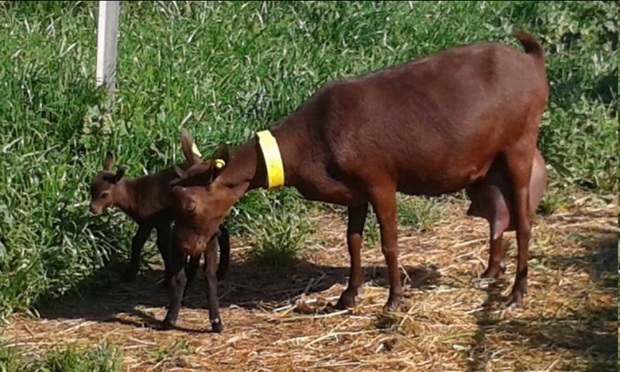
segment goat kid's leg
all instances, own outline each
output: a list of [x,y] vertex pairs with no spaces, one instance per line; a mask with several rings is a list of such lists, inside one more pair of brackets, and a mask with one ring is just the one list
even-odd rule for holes
[[400,275],[398,256],[399,252],[398,245],[398,220],[396,196],[396,192],[395,188],[385,188],[381,189],[375,189],[371,194],[371,201],[380,226],[381,242],[381,249],[386,261],[389,283],[390,286],[388,299],[383,309],[389,311],[398,309],[402,303],[403,297],[403,290]]
[[186,281],[185,288],[183,294],[182,305],[185,305],[185,301],[190,285],[195,279],[198,270],[200,258],[200,255],[195,256],[189,256],[189,262],[185,263]]
[[218,285],[217,273],[218,265],[217,259],[218,251],[218,241],[216,237],[213,237],[207,244],[205,253],[207,286],[209,313],[209,317],[213,332],[219,333],[223,331],[223,326],[219,311],[219,305],[217,293]]
[[170,246],[171,228],[171,224],[162,224],[157,227],[157,246],[160,253],[162,257],[164,263],[165,277],[163,283],[164,287],[169,288],[171,279],[171,274],[169,268]]
[[122,278],[122,282],[129,282],[133,280],[136,276],[139,270],[139,267],[142,249],[152,230],[152,226],[140,225],[136,233],[132,239],[131,252],[131,258],[128,266]]
[[219,246],[219,263],[217,271],[217,280],[219,281],[224,279],[228,271],[230,260],[230,238],[228,230],[222,225],[219,226],[220,232],[216,242]]
[[170,299],[170,304],[165,318],[162,323],[162,329],[171,329],[176,323],[181,306],[182,300],[184,295],[184,291],[187,280],[184,267],[187,257],[185,253],[174,247],[170,251],[169,262],[170,266],[171,280],[169,289]]
[[360,289],[362,284],[361,254],[361,249],[363,241],[363,232],[368,210],[368,205],[366,202],[364,205],[348,208],[347,244],[350,257],[350,274],[348,286],[341,295],[335,307],[338,309],[344,309],[352,307],[355,304],[356,298],[360,293]]

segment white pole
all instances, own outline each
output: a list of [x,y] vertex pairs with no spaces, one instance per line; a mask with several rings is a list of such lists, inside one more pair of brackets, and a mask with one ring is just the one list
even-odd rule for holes
[[99,1],[99,14],[97,30],[97,50],[96,73],[96,81],[97,87],[107,83],[107,87],[111,94],[114,94],[115,84],[116,63],[118,28],[118,17],[120,8],[119,1]]

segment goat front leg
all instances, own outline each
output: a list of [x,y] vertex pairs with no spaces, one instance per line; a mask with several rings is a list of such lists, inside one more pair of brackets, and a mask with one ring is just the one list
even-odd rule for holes
[[362,283],[361,254],[361,248],[363,241],[363,232],[368,210],[368,204],[366,203],[360,206],[352,207],[348,207],[347,245],[350,256],[350,274],[348,286],[341,295],[335,307],[337,309],[344,309],[352,307],[355,304],[356,298],[359,294]]
[[213,237],[207,244],[205,255],[206,274],[209,312],[209,317],[213,332],[219,333],[223,331],[223,326],[219,311],[219,303],[217,294],[218,284],[217,274],[218,266],[217,258],[219,245],[217,237]]
[[186,278],[186,282],[182,302],[184,306],[186,297],[189,291],[189,288],[191,284],[195,279],[199,265],[200,255],[189,256],[189,262],[185,265]]
[[[220,232],[217,238],[217,242],[219,246],[219,263],[217,273],[217,277],[218,281],[224,279],[229,268],[230,258],[230,236],[228,230],[221,224],[219,228]],[[205,260],[206,263],[206,257]]]
[[160,253],[162,257],[164,263],[165,277],[163,284],[167,289],[170,285],[171,275],[169,268],[170,247],[171,227],[170,223],[163,223],[157,226],[157,246]]
[[142,249],[146,242],[153,228],[152,226],[148,225],[140,225],[136,233],[132,239],[131,252],[131,256],[130,261],[126,270],[122,278],[122,282],[129,282],[133,280],[136,276],[139,270],[139,267]]
[[399,308],[403,299],[403,290],[400,275],[398,257],[398,217],[395,187],[374,188],[371,193],[371,201],[380,226],[381,242],[381,249],[386,261],[389,283],[389,296],[383,310],[391,311]]
[[185,286],[187,281],[185,273],[184,265],[188,256],[174,245],[170,251],[169,261],[170,265],[171,280],[169,289],[170,299],[170,305],[165,318],[162,323],[162,329],[168,329],[173,328],[176,323],[183,299]]

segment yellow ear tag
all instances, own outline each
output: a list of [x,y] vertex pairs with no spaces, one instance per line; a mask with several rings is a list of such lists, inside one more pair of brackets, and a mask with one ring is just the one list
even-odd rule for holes
[[215,162],[215,167],[218,169],[222,169],[226,164],[224,160],[220,159],[216,159]]
[[202,157],[202,155],[199,151],[195,143],[193,143],[192,146],[192,152],[196,155],[200,157]]

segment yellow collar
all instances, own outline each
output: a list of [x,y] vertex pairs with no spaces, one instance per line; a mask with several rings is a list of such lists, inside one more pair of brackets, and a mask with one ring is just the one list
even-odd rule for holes
[[268,189],[279,187],[284,185],[284,173],[283,164],[277,142],[268,129],[263,131],[257,132],[258,139],[265,161],[268,180]]

